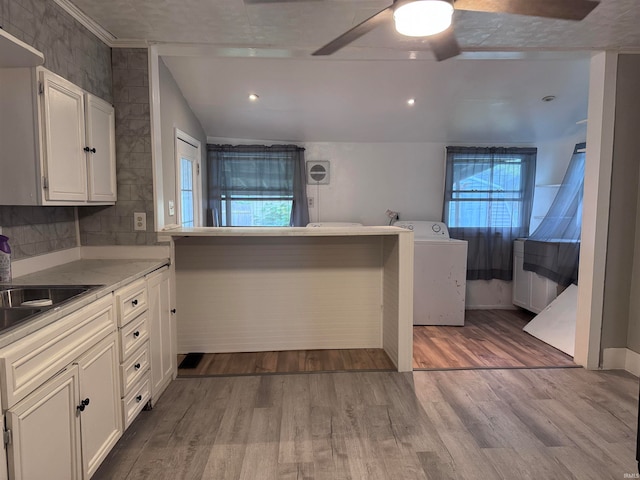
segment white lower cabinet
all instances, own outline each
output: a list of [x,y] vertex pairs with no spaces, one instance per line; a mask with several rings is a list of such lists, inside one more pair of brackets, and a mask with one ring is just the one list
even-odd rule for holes
[[15,480],[23,479],[73,480],[82,478],[80,463],[80,423],[76,408],[80,400],[79,390],[78,367],[74,364],[46,383],[15,406],[9,409],[6,414],[7,428],[12,437],[8,447],[8,462],[10,478]]
[[149,305],[150,336],[152,399],[154,403],[174,377],[177,370],[174,336],[173,319],[170,306],[171,300],[170,277],[169,268],[166,267],[147,276],[148,299]]
[[[123,430],[119,391],[118,344],[112,295],[111,294],[0,350],[0,374],[2,378],[2,402],[9,406],[5,413],[9,478],[13,480],[26,479],[59,479],[64,480],[89,479],[121,436]],[[51,372],[44,377],[41,372]]]
[[551,280],[531,271],[524,270],[523,266],[524,260],[524,240],[514,240],[513,290],[512,303],[535,313],[539,313],[557,297],[557,284]]
[[148,304],[148,296],[146,280],[143,278],[115,292],[118,306],[118,316],[120,353],[119,357],[121,378],[119,392],[121,406],[120,408],[125,431],[151,398],[150,377],[150,350],[149,346],[150,328]]
[[90,478],[119,439],[123,431],[120,408],[117,335],[114,333],[81,358],[78,362],[79,373],[80,401],[77,405],[81,426],[82,464],[84,478]]
[[89,480],[127,428],[146,405],[157,399],[176,374],[175,334],[171,310],[170,268],[164,267],[0,349],[0,410],[4,416],[6,442],[3,446],[8,462],[0,462],[0,480]]

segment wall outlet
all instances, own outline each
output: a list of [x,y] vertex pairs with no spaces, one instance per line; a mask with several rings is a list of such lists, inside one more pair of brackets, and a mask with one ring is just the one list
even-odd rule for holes
[[308,197],[308,207],[310,208],[314,208],[314,197]]
[[137,212],[135,213],[134,214],[134,230],[139,231],[145,231],[146,229],[146,213]]
[[174,216],[175,214],[175,208],[174,201],[170,200],[168,202],[168,206],[169,216]]

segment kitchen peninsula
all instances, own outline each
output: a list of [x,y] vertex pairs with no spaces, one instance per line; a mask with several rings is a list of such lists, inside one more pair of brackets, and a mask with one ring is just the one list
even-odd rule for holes
[[383,227],[258,228],[228,227],[184,228],[164,232],[172,237],[175,261],[178,319],[178,353],[199,352],[214,353],[314,349],[383,348],[399,371],[412,370],[413,233],[398,227]]

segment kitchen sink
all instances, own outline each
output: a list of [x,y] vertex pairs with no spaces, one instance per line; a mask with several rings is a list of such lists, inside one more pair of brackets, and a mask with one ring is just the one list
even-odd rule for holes
[[0,308],[0,331],[10,328],[24,321],[41,312],[42,312],[42,309],[36,308]]
[[40,286],[36,285],[32,286],[20,286],[12,285],[4,288],[0,286],[0,308],[14,308],[24,306],[31,304],[35,307],[40,307],[57,306],[74,298],[86,293],[101,285],[85,285],[81,286],[73,285]]
[[38,315],[75,299],[103,285],[6,285],[0,287],[0,332],[9,329]]

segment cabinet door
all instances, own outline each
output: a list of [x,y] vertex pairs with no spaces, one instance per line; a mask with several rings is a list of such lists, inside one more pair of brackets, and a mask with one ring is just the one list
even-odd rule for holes
[[6,412],[7,427],[12,433],[12,440],[8,447],[8,462],[10,478],[17,480],[22,479],[73,480],[81,478],[80,461],[80,424],[76,409],[79,396],[77,367],[73,366],[65,370]]
[[94,347],[77,362],[79,370],[80,402],[86,404],[80,414],[82,450],[82,465],[84,478],[89,478],[97,469],[122,434],[122,417],[119,394],[117,335],[114,333]]
[[[1,457],[0,458],[0,480],[8,480],[7,463],[5,460],[7,457],[6,446],[4,442],[0,442],[2,443],[0,453]],[[6,416],[2,415],[2,425],[5,425],[5,417]],[[5,411],[0,402],[0,411],[3,412]]]
[[41,78],[43,89],[42,111],[43,141],[43,174],[47,180],[45,191],[45,200],[54,201],[87,201],[87,181],[85,141],[84,92],[80,88],[58,76],[47,71],[41,71]]
[[556,297],[557,284],[556,284],[551,280],[536,273],[531,272],[531,306],[530,310],[536,313],[538,313],[545,309]]
[[173,375],[176,356],[174,346],[172,319],[170,311],[170,277],[168,267],[148,277],[148,287],[150,330],[151,372],[153,401],[157,400],[158,396],[170,381]]
[[114,108],[106,102],[90,94],[86,94],[85,98],[87,129],[87,146],[90,150],[88,154],[88,174],[89,200],[99,202],[116,202],[116,170],[115,147],[115,119]]

